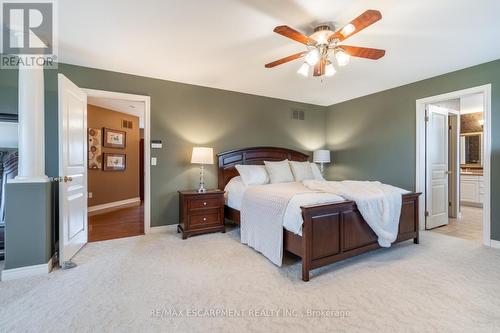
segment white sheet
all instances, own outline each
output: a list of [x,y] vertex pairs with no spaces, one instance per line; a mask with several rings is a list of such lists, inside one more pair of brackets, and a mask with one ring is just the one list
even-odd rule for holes
[[409,193],[408,191],[378,182],[358,181],[344,181],[340,182],[332,181],[319,181],[309,180],[303,182],[308,189],[340,195],[348,200],[355,201],[360,213],[378,237],[378,242],[381,247],[389,247],[397,239],[402,203],[402,194]]
[[225,204],[230,207],[234,209],[241,210],[241,205],[243,198],[244,192],[249,186],[245,185],[242,180],[240,175],[231,179],[228,183],[225,188]]

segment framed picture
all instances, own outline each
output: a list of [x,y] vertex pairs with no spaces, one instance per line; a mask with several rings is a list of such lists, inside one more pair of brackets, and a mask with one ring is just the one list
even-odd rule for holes
[[126,154],[104,153],[104,171],[125,171],[126,167]]
[[88,128],[88,169],[97,170],[102,169],[102,130],[97,128]]
[[124,131],[116,130],[105,128],[104,129],[104,147],[113,148],[125,148],[126,146],[126,132]]

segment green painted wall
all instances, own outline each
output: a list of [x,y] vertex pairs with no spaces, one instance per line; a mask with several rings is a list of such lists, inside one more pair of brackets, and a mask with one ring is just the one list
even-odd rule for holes
[[[6,192],[6,205],[8,208],[6,212],[5,247],[6,251],[5,262],[5,269],[10,269],[47,263],[54,253],[53,244],[54,231],[52,225],[54,218],[54,214],[52,202],[53,194],[53,188],[52,183],[12,183],[7,185]],[[27,203],[29,203],[29,209],[27,209]]]
[[327,113],[327,145],[333,152],[333,165],[327,169],[327,176],[332,179],[347,179],[376,180],[410,189],[415,189],[416,104],[418,99],[491,83],[492,87],[492,157],[491,166],[492,238],[500,241],[500,206],[494,203],[500,203],[500,60],[491,62],[381,92],[330,106]]
[[[177,190],[195,188],[199,178],[199,169],[189,164],[191,148],[197,145],[212,146],[216,152],[237,148],[262,145],[286,147],[308,152],[324,146],[326,127],[325,123],[326,113],[324,107],[196,86],[64,64],[60,64],[58,70],[80,87],[145,95],[151,96],[151,139],[162,139],[164,148],[160,150],[152,150],[152,156],[158,157],[158,166],[151,168],[152,226],[178,223],[178,205]],[[49,70],[45,74],[46,102],[46,169],[49,176],[57,175],[58,144],[57,129],[57,71]],[[17,71],[0,71],[0,90],[11,89],[10,93],[0,95],[0,109],[17,110]],[[216,165],[207,168],[207,186],[216,187]],[[306,121],[291,120],[291,109],[306,110]]]

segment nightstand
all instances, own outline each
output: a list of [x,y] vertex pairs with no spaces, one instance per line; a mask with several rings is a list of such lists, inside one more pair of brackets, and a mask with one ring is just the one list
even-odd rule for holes
[[203,194],[196,191],[179,191],[179,210],[180,220],[177,231],[182,233],[182,238],[185,239],[192,235],[213,232],[225,232],[224,217],[224,191],[218,190],[209,190]]

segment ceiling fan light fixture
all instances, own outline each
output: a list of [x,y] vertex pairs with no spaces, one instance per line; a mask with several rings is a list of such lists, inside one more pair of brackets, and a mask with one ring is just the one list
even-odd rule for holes
[[325,76],[329,77],[333,76],[336,72],[336,71],[332,63],[329,63],[325,68]]
[[335,57],[338,65],[341,66],[346,66],[350,61],[350,55],[346,53],[346,52],[342,50],[339,50],[335,52]]
[[320,58],[319,50],[315,48],[307,53],[305,57],[305,61],[306,61],[308,65],[312,66],[316,65]]
[[310,68],[308,64],[307,63],[303,63],[298,70],[297,73],[301,75],[301,76],[308,77],[309,75],[309,70]]
[[342,28],[341,32],[340,32],[343,36],[347,36],[353,33],[356,29],[356,27],[352,24],[350,23],[348,24]]

